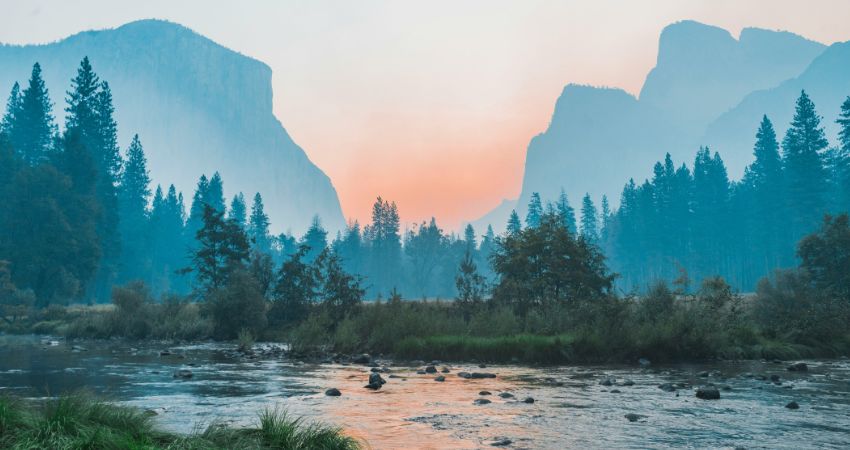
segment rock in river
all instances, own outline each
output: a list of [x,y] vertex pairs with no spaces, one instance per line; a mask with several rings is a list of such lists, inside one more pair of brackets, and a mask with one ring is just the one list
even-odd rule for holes
[[704,386],[698,388],[696,392],[696,397],[701,399],[708,400],[720,399],[720,392],[716,387],[712,386]]
[[380,389],[386,382],[380,375],[379,373],[371,373],[369,377],[369,383],[365,387],[369,389],[376,390]]
[[492,373],[482,372],[474,372],[470,373],[466,372],[459,372],[457,376],[467,379],[477,379],[492,378],[496,378],[496,374]]
[[798,362],[790,365],[787,368],[788,371],[803,372],[808,371],[808,367],[806,363],[802,362]]
[[479,398],[481,399],[475,399],[473,403],[477,405],[485,405],[491,403],[491,401],[487,399]]
[[325,394],[327,396],[340,396],[341,394],[341,392],[336,388],[331,388],[327,390],[326,389]]
[[425,372],[429,374],[432,374],[437,373],[437,370],[435,366],[431,365],[430,365],[425,368]]
[[624,416],[624,417],[631,422],[635,422],[642,419],[646,418],[646,416],[638,414],[633,413],[629,413]]
[[529,404],[533,404],[535,401],[535,399],[531,397],[526,397],[523,401],[524,403]]
[[792,401],[787,404],[784,406],[788,409],[795,409],[793,410],[799,409],[800,406],[799,405],[796,401]]
[[479,392],[479,395],[483,396],[487,396],[491,395],[491,392],[484,390],[483,390]]
[[677,390],[676,386],[672,383],[664,383],[657,386],[661,389],[666,392],[673,392]]
[[441,375],[439,376],[437,376],[434,380],[438,382],[443,382],[445,381],[445,377]]
[[504,399],[512,398],[515,396],[512,394],[507,392],[503,392],[498,394],[499,396],[500,397]]

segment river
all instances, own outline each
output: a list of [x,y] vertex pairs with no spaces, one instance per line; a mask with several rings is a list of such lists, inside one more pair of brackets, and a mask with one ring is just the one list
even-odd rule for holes
[[[371,368],[362,365],[310,364],[279,357],[250,359],[235,356],[228,344],[173,345],[146,343],[47,340],[32,336],[0,336],[0,392],[37,399],[85,388],[113,400],[157,413],[155,419],[167,430],[188,433],[215,421],[237,426],[254,424],[259,412],[269,407],[344,427],[346,433],[366,441],[371,449],[423,449],[510,448],[548,449],[583,448],[850,448],[850,359],[806,360],[808,372],[786,371],[789,362],[748,361],[666,365],[593,365],[537,367],[440,363],[449,373],[417,374],[424,367],[384,362],[390,371],[381,375],[388,381],[378,392],[364,388]],[[720,400],[696,399],[694,389],[709,382],[720,388]],[[461,372],[495,372],[496,378],[466,379],[457,375]],[[175,370],[190,369],[194,375],[189,379],[173,378]],[[343,395],[334,398],[323,394],[327,388],[338,388]],[[662,383],[676,384],[675,392],[659,389]],[[785,408],[792,401],[799,403],[799,409]],[[477,399],[491,400],[486,404],[474,404]],[[437,375],[445,376],[445,382],[434,381]]]

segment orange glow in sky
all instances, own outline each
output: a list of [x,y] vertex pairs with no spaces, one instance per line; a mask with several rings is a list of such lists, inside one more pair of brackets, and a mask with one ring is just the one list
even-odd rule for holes
[[504,1],[498,0],[440,1],[170,1],[160,0],[119,4],[104,0],[69,2],[51,0],[6,4],[0,22],[0,42],[33,43],[53,41],[82,30],[112,27],[140,18],[160,18],[178,22],[230,48],[263,61],[273,68],[274,111],[298,145],[329,175],[338,191],[345,216],[368,222],[372,202],[377,195],[398,202],[403,222],[414,223],[436,216],[443,227],[451,230],[486,213],[504,199],[518,196],[527,145],[532,136],[546,130],[556,99],[567,82],[620,87],[636,95],[656,59],[658,38],[663,26],[687,18],[728,29],[735,36],[746,26],[788,30],[827,44],[850,39],[850,2],[841,0],[805,1],[660,0],[656,1]]

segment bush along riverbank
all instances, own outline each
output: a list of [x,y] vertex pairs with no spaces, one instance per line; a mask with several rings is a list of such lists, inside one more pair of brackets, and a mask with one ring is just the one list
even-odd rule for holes
[[386,301],[363,302],[359,279],[343,272],[337,257],[325,251],[313,266],[300,260],[304,247],[282,266],[276,277],[266,272],[264,288],[256,281],[260,276],[241,270],[233,272],[216,287],[209,286],[190,297],[165,296],[157,302],[142,281],[113,288],[112,305],[87,307],[5,308],[0,332],[60,334],[68,338],[120,338],[140,340],[239,340],[239,347],[248,348],[253,340],[287,342],[292,356],[325,358],[334,353],[373,353],[403,359],[557,364],[583,362],[633,362],[645,357],[658,362],[715,359],[793,359],[850,355],[850,270],[850,221],[846,215],[834,218],[826,217],[821,230],[803,239],[797,248],[801,266],[764,278],[753,295],[739,295],[721,277],[707,278],[694,287],[685,273],[671,284],[660,282],[642,292],[622,295],[613,291],[613,279],[596,247],[574,236],[553,217],[545,216],[537,227],[519,230],[500,238],[491,263],[499,277],[496,285],[487,287],[472,261],[465,261],[457,275],[458,298],[448,302],[403,300],[396,292]]
[[202,431],[188,435],[181,435],[165,432],[157,428],[151,416],[138,409],[115,405],[82,393],[78,393],[43,402],[26,401],[11,397],[0,397],[0,448],[18,449],[183,449],[304,449],[352,450],[362,448],[359,442],[343,434],[340,429],[319,424],[310,424],[279,411],[268,410],[260,414],[256,427],[239,429],[213,424]]

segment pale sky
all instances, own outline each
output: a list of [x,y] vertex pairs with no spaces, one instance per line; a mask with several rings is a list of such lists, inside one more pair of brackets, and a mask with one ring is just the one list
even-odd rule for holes
[[727,29],[736,37],[743,26],[787,30],[827,44],[850,39],[850,1],[659,0],[655,1],[462,1],[195,1],[153,0],[126,2],[110,0],[66,1],[0,0],[0,42],[24,44],[54,41],[83,30],[111,28],[142,18],[160,18],[180,23],[232,49],[265,62],[273,69],[274,111],[293,138],[331,178],[339,194],[346,217],[368,221],[372,201],[378,195],[398,202],[404,222],[418,222],[434,215],[446,229],[481,216],[505,199],[519,194],[526,147],[532,136],[546,129],[556,100],[567,82],[620,87],[636,95],[656,57],[658,36],[665,25],[688,18]]

